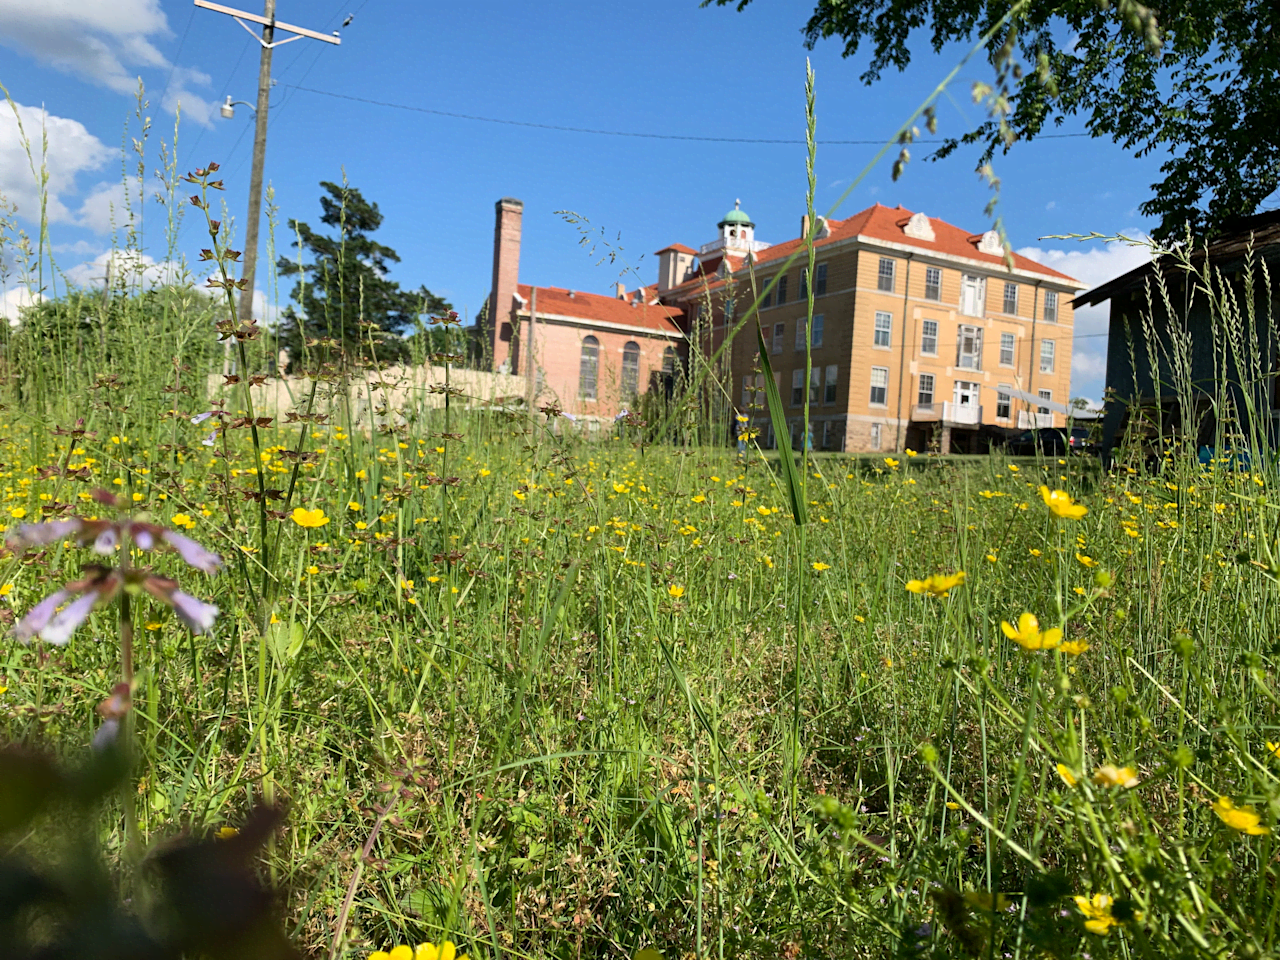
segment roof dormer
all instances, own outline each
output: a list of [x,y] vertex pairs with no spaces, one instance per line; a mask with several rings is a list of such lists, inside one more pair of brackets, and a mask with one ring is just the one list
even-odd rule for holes
[[977,244],[978,251],[985,254],[997,256],[1004,256],[1005,252],[1004,246],[1000,238],[999,233],[995,230],[988,230],[982,234]]
[[917,212],[911,216],[903,227],[903,231],[906,236],[915,239],[931,242],[935,241],[936,237],[929,218],[923,213]]

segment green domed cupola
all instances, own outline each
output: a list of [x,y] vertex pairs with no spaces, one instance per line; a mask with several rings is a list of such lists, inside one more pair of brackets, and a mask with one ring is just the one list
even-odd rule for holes
[[730,245],[736,246],[738,242],[749,242],[753,240],[753,234],[755,225],[747,213],[740,208],[740,200],[735,200],[735,207],[726,213],[723,218],[717,225],[721,231],[721,240],[730,241]]

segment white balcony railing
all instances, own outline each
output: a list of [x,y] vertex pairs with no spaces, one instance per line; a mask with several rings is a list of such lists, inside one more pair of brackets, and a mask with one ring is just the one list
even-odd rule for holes
[[1054,426],[1054,415],[1051,413],[1037,413],[1033,414],[1026,411],[1020,411],[1018,414],[1018,429],[1035,429],[1050,428]]
[[943,402],[943,419],[946,423],[965,425],[976,425],[981,423],[982,417],[982,406],[974,404],[967,404],[963,405],[952,402]]

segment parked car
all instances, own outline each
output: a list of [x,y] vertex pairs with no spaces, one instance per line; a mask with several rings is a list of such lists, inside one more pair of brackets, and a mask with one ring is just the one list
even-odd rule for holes
[[1090,429],[1083,427],[1075,426],[1068,430],[1064,428],[1043,428],[1036,430],[1026,430],[1008,439],[1004,444],[1007,454],[1015,456],[1033,456],[1038,451],[1049,456],[1060,456],[1068,452],[1077,453],[1093,453],[1097,446],[1090,440]]

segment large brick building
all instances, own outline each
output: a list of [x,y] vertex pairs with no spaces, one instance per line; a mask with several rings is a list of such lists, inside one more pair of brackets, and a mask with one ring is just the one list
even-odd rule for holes
[[489,312],[480,334],[494,369],[526,377],[528,394],[536,405],[554,404],[587,422],[610,419],[676,368],[685,338],[681,308],[659,302],[652,287],[628,292],[619,283],[613,297],[569,289],[520,283],[518,275],[523,203],[508,197],[496,203],[495,242]]
[[[1013,253],[1010,267],[995,231],[976,235],[924,214],[877,204],[848,218],[823,223],[815,243],[812,371],[808,389],[812,442],[816,448],[856,451],[923,449],[935,441],[944,452],[976,450],[985,438],[1019,428],[1061,426],[1069,399],[1073,322],[1070,299],[1083,286],[1064,274]],[[759,317],[794,444],[802,440],[808,275],[805,252],[783,271],[783,263],[802,246],[808,223],[802,217],[800,238],[771,246],[754,238],[755,225],[737,205],[719,222],[720,236],[696,251],[676,245],[659,252],[659,298],[686,316],[702,350],[712,354],[758,294],[777,281],[761,303]],[[727,350],[734,402],[755,415],[768,440],[772,429],[759,415],[764,399],[754,322],[748,321]]]
[[[1062,426],[1069,397],[1073,323],[1071,297],[1083,287],[1072,278],[1014,253],[1010,267],[996,233],[972,234],[925,214],[876,205],[842,220],[823,223],[815,241],[812,374],[808,387],[811,435],[816,448],[855,451],[924,449],[934,442],[945,452],[978,449],[985,438],[1020,428]],[[627,292],[620,285],[613,296],[521,284],[518,275],[522,204],[508,197],[496,204],[494,263],[489,318],[481,333],[496,369],[528,376],[531,393],[579,416],[610,418],[672,369],[691,347],[712,356],[760,292],[773,283],[758,312],[794,443],[803,437],[805,330],[809,281],[803,237],[809,227],[802,217],[801,237],[773,245],[755,239],[755,225],[738,204],[718,223],[719,237],[696,250],[677,243],[659,251],[658,283]],[[717,368],[740,411],[754,417],[771,444],[771,427],[760,415],[764,399],[754,320],[747,320]],[[799,249],[802,255],[783,271],[783,263]]]

